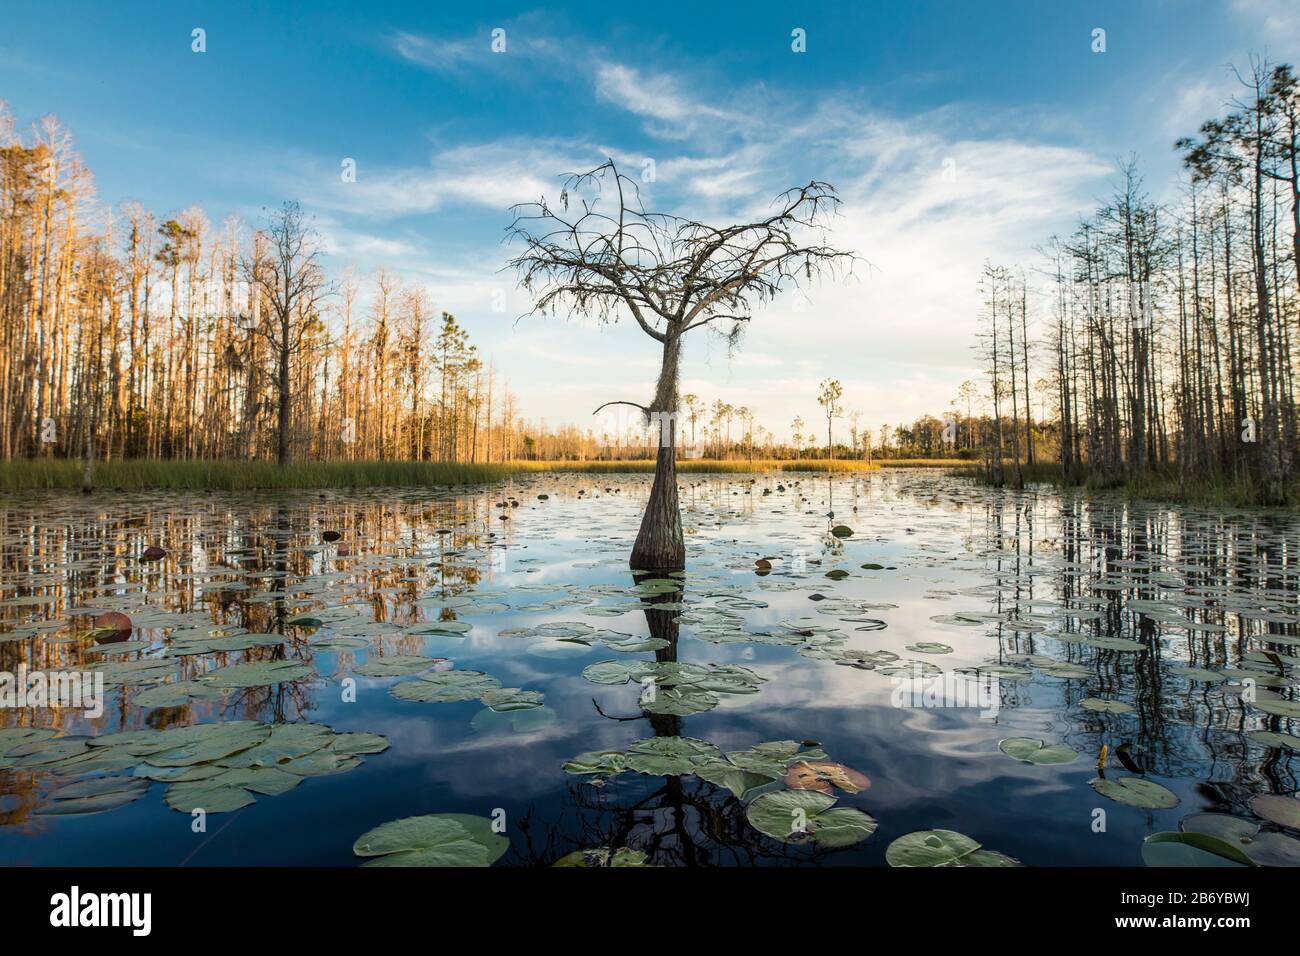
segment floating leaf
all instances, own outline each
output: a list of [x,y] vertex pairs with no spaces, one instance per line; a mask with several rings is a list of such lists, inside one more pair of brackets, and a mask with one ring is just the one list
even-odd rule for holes
[[1148,836],[1144,841],[1142,849],[1143,862],[1148,866],[1159,867],[1183,867],[1252,866],[1256,865],[1244,852],[1227,842],[1214,836],[1196,832],[1160,832]]
[[1095,712],[1113,714],[1119,714],[1128,713],[1134,710],[1133,706],[1125,702],[1090,697],[1080,701],[1081,707]]
[[493,821],[486,818],[462,814],[433,814],[404,818],[386,823],[363,834],[354,844],[353,851],[357,856],[377,858],[364,865],[369,866],[471,867],[488,867],[509,849],[509,839],[493,830]]
[[697,766],[721,756],[718,748],[708,742],[694,738],[669,736],[648,738],[636,741],[627,750],[625,762],[627,768],[640,773],[659,775],[680,775],[694,772]]
[[837,802],[835,797],[817,791],[801,790],[790,790],[763,795],[750,804],[746,812],[747,819],[757,830],[777,840],[786,841],[807,832],[809,822],[819,813],[828,810]]
[[831,795],[833,787],[855,794],[870,787],[870,780],[866,775],[838,763],[820,761],[816,762],[799,761],[790,765],[784,779],[786,786],[792,789],[815,790]]
[[1013,737],[999,741],[999,749],[1005,754],[1023,762],[1043,765],[1066,764],[1073,762],[1078,756],[1077,752],[1064,744],[1049,745],[1037,738]]
[[399,683],[392,687],[390,693],[397,699],[416,702],[456,702],[479,698],[489,691],[499,687],[499,681],[485,673],[469,670],[451,670],[422,675],[416,680]]
[[1177,796],[1171,791],[1156,782],[1139,777],[1125,776],[1112,779],[1100,777],[1089,780],[1090,784],[1099,794],[1126,805],[1148,809],[1167,809],[1176,806],[1179,801]]
[[139,692],[132,697],[130,703],[136,706],[148,708],[182,706],[191,700],[220,699],[222,695],[220,690],[202,682],[190,680],[158,685]]
[[542,706],[544,697],[540,692],[515,688],[497,688],[488,691],[481,696],[480,700],[484,705],[497,712],[507,712],[531,709]]
[[207,672],[198,679],[220,688],[249,688],[299,680],[314,674],[311,665],[295,661],[285,660],[274,660],[259,662],[247,662],[230,665]]
[[611,852],[609,848],[600,847],[595,849],[578,850],[563,857],[551,865],[556,867],[647,867],[646,856],[643,852],[627,848],[620,848]]
[[940,829],[912,832],[894,840],[886,850],[886,862],[892,867],[932,867],[952,865],[964,857],[980,849],[980,844],[966,835],[953,831]]
[[917,653],[938,654],[948,654],[953,652],[953,648],[946,644],[935,642],[918,642],[905,647],[906,650]]
[[399,676],[410,676],[428,670],[440,663],[446,663],[446,658],[429,658],[421,656],[395,656],[391,657],[376,657],[353,669],[354,673],[361,676],[376,678]]
[[1250,808],[1257,815],[1278,825],[1294,829],[1300,829],[1300,800],[1293,795],[1261,795],[1251,799]]

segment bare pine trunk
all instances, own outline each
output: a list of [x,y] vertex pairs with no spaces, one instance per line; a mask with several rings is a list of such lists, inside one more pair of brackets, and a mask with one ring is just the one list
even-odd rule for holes
[[291,399],[290,382],[289,345],[286,321],[279,354],[278,383],[278,417],[277,458],[278,464],[282,467],[289,463],[290,453],[290,407]]

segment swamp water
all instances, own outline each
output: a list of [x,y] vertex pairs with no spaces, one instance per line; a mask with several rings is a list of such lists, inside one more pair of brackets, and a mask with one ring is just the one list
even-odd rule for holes
[[[30,495],[0,500],[0,673],[103,675],[103,714],[88,717],[81,706],[0,709],[0,862],[11,865],[357,865],[366,861],[548,866],[560,859],[663,865],[880,865],[894,863],[1032,866],[1198,862],[1300,864],[1296,664],[1300,635],[1300,518],[1261,512],[1200,510],[1052,491],[991,491],[933,471],[889,471],[853,476],[682,476],[688,563],[684,575],[634,579],[626,566],[650,477],[551,474],[478,488],[261,495]],[[1216,836],[1218,854],[1143,838],[1179,829]],[[416,832],[369,831],[397,818],[446,813]]]

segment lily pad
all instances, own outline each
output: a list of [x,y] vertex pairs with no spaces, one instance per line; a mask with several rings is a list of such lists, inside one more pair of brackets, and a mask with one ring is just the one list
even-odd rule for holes
[[746,817],[752,826],[769,837],[785,842],[791,842],[807,838],[826,846],[849,846],[871,837],[877,826],[876,821],[868,815],[852,808],[832,809],[837,799],[815,790],[788,790],[764,794],[756,798],[746,810]]
[[509,850],[509,839],[493,831],[493,820],[465,814],[434,814],[404,818],[386,823],[367,832],[357,839],[352,850],[359,857],[375,857],[365,866],[464,867],[488,867]]
[[1179,801],[1177,796],[1171,791],[1159,784],[1141,777],[1129,776],[1122,776],[1111,779],[1100,777],[1089,780],[1090,785],[1100,794],[1125,805],[1147,809],[1167,809],[1176,806]]
[[249,688],[299,680],[313,674],[313,668],[308,664],[287,660],[276,660],[260,662],[247,662],[230,665],[203,674],[199,679],[216,687],[227,688]]
[[496,678],[477,670],[453,670],[424,674],[415,680],[398,683],[392,687],[390,693],[397,699],[416,702],[456,702],[480,698],[489,691],[497,689],[500,685]]
[[1242,850],[1219,838],[1208,834],[1196,832],[1159,832],[1146,837],[1142,847],[1142,857],[1145,865],[1155,867],[1203,867],[1240,866],[1251,867],[1256,865]]
[[999,749],[1004,753],[1022,762],[1041,765],[1069,764],[1077,758],[1078,752],[1063,744],[1048,745],[1043,741],[1035,738],[1013,737],[999,741]]
[[980,849],[981,844],[966,835],[950,830],[939,829],[912,832],[893,841],[886,850],[886,862],[892,867],[932,867],[952,865],[964,857]]
[[1275,795],[1255,796],[1250,802],[1250,809],[1259,816],[1281,826],[1300,830],[1300,800],[1293,795]]
[[1081,701],[1080,705],[1084,708],[1095,712],[1113,714],[1129,713],[1134,711],[1133,706],[1125,702],[1090,697]]

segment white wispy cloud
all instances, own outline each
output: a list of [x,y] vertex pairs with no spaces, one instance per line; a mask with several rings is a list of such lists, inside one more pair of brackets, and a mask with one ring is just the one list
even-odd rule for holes
[[483,38],[443,38],[429,37],[400,31],[391,38],[391,46],[403,59],[429,69],[440,71],[456,70],[476,60],[485,52],[490,52],[490,45]]
[[376,219],[425,214],[460,204],[494,209],[503,215],[513,204],[538,200],[544,193],[555,193],[559,174],[599,163],[604,158],[592,150],[576,149],[554,142],[508,138],[486,143],[455,146],[434,151],[427,166],[411,167],[373,167],[359,157],[355,182],[344,182],[328,166],[318,170],[308,180],[320,184],[310,199],[322,207]]
[[[783,436],[793,415],[817,416],[816,383],[829,375],[845,382],[848,402],[872,427],[946,409],[962,380],[979,375],[971,350],[979,307],[977,284],[983,261],[1033,264],[1034,248],[1053,232],[1068,230],[1101,189],[1114,166],[1087,148],[1034,138],[1032,117],[997,118],[964,103],[906,119],[861,106],[831,90],[818,101],[797,100],[760,87],[721,90],[690,75],[624,64],[597,50],[583,67],[589,100],[641,121],[655,141],[656,178],[641,190],[650,207],[708,221],[733,221],[761,214],[779,191],[815,177],[838,185],[844,204],[831,226],[830,241],[860,254],[871,264],[850,281],[808,288],[809,308],[798,312],[787,295],[758,312],[734,355],[704,334],[687,345],[682,389],[757,409],[760,423]],[[470,249],[466,273],[434,283],[445,301],[454,303],[487,354],[496,355],[530,417],[584,423],[596,397],[632,399],[651,388],[657,347],[628,322],[596,331],[585,322],[512,322],[528,305],[525,292],[510,288],[510,318],[489,311],[490,295],[513,281],[497,272],[509,253],[495,243]],[[427,166],[370,169],[359,159],[357,182],[323,189],[318,200],[342,218],[354,217],[360,237],[381,235],[384,222],[466,206],[496,213],[505,226],[508,205],[558,193],[558,174],[592,167],[610,155],[636,173],[645,158],[646,146],[514,137],[435,148]],[[459,63],[462,46],[408,41],[408,58],[432,69],[416,53]],[[581,368],[580,381],[556,372]]]

